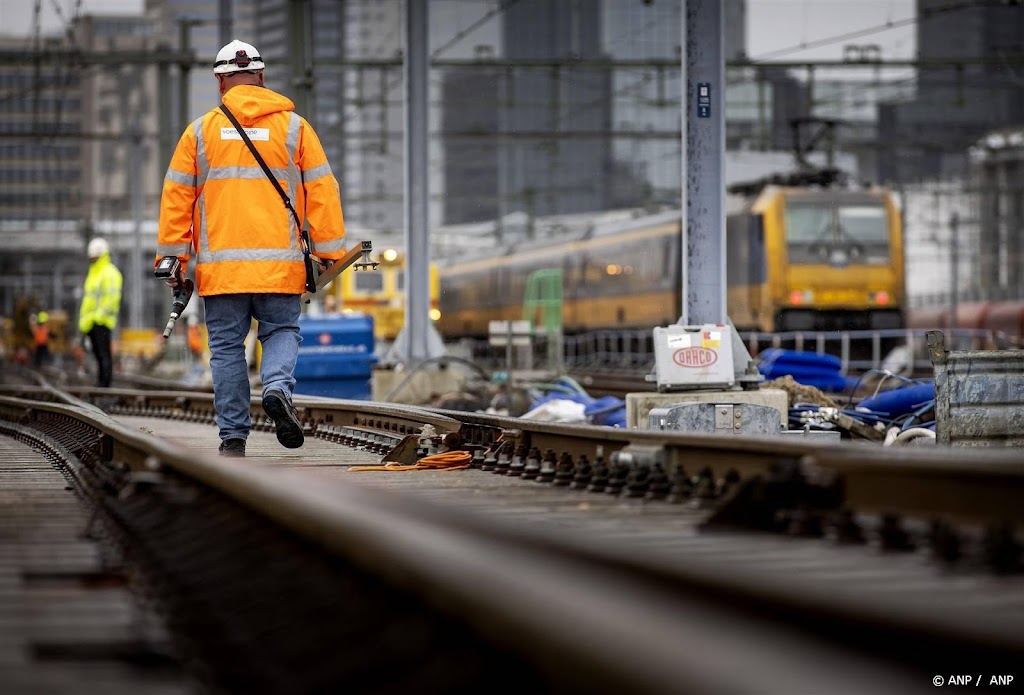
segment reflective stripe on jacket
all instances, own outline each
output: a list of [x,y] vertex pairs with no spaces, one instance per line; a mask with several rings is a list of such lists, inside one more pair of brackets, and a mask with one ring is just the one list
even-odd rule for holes
[[[201,296],[234,293],[277,293],[300,294],[304,291],[305,271],[295,220],[226,115],[217,107],[195,121],[181,136],[166,174],[161,201],[157,256],[177,255],[185,265],[194,256],[197,291]],[[344,226],[339,187],[314,128],[294,112],[293,101],[264,87],[243,84],[227,91],[223,101],[237,118],[291,200],[301,220],[309,229],[312,253],[323,259],[338,260],[345,255]]]
[[85,335],[96,325],[104,326],[113,331],[116,327],[120,308],[122,289],[122,274],[112,262],[108,254],[104,254],[91,263],[84,285],[82,300],[79,313],[79,331]]

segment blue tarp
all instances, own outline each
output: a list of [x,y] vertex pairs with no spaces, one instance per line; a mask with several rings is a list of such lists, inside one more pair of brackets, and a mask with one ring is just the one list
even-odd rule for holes
[[833,355],[769,348],[758,356],[759,372],[769,380],[788,375],[801,384],[815,387],[825,391],[842,392],[848,385],[846,377],[841,373],[841,360]]

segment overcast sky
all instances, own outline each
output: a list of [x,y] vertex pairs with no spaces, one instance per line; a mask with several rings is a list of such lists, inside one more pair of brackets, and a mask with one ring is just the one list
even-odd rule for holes
[[[845,44],[878,44],[884,59],[911,58],[915,50],[914,0],[748,0],[748,53],[753,58],[788,60],[842,58]],[[41,20],[44,31],[59,31],[63,24],[55,9],[58,5],[67,19],[72,15],[75,5],[81,1],[82,13],[142,13],[143,0],[43,0]],[[26,36],[30,35],[34,2],[30,0],[0,0],[0,29],[3,33]]]

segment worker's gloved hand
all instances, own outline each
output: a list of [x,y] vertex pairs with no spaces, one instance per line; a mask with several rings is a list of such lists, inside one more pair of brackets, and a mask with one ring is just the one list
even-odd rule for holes
[[314,256],[312,257],[315,262],[317,269],[318,274],[323,274],[333,265],[334,261],[330,260],[324,260]]

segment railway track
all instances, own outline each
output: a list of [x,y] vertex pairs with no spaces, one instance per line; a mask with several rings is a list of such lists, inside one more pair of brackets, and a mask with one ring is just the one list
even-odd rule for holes
[[[1010,676],[1024,653],[1024,579],[1020,576],[1023,466],[1018,454],[973,450],[882,450],[850,444],[822,447],[795,439],[723,437],[557,425],[457,412],[297,397],[296,403],[308,434],[306,448],[282,457],[258,404],[254,403],[254,457],[241,461],[216,458],[211,393],[11,384],[0,389],[0,435],[21,440],[54,461],[92,508],[152,603],[161,607],[180,658],[200,684],[228,692],[313,692],[345,683],[351,690],[450,692],[506,684],[546,692],[912,692],[932,688],[931,677],[949,670]],[[349,471],[366,463],[414,464],[423,453],[465,450],[473,463],[468,470],[390,473]]]

